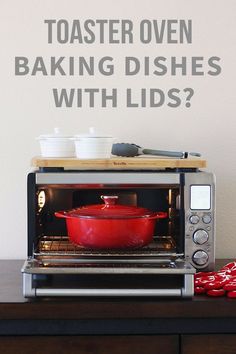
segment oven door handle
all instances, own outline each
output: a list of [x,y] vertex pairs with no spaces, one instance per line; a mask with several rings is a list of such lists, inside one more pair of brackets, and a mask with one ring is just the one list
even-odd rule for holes
[[52,288],[48,289],[40,288],[36,288],[36,296],[96,296],[136,296],[134,297],[141,296],[181,296],[181,289],[119,289],[108,289],[110,288],[104,289],[90,289],[92,288],[84,289],[66,289]]

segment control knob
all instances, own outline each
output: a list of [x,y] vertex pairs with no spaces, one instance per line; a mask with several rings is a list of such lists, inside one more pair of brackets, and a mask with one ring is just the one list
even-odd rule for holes
[[206,264],[208,260],[208,255],[205,251],[201,250],[197,250],[199,251],[196,251],[193,255],[192,259],[195,264],[201,266]]
[[194,232],[193,237],[193,241],[197,244],[203,244],[208,241],[209,236],[207,232],[208,231],[206,231],[202,229],[198,229],[198,230]]

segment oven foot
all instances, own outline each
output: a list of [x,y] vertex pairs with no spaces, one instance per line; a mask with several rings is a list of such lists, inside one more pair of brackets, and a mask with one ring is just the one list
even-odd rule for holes
[[182,296],[185,297],[189,297],[193,296],[194,292],[194,278],[193,274],[185,274],[184,277],[184,287],[182,289]]
[[35,297],[36,295],[36,290],[33,285],[33,274],[31,274],[23,273],[23,293],[24,297]]

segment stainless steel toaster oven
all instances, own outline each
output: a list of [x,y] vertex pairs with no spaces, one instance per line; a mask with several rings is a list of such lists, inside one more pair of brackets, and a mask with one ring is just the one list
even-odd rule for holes
[[[24,294],[26,297],[43,296],[193,296],[193,276],[196,270],[208,271],[214,269],[215,253],[215,178],[213,173],[202,171],[196,168],[171,168],[132,170],[70,170],[59,168],[40,168],[28,175],[28,257],[22,269]],[[159,220],[155,228],[153,237],[150,243],[142,247],[122,249],[95,249],[74,244],[69,238],[65,219],[58,219],[54,213],[60,210],[71,210],[85,206],[103,203],[100,199],[101,195],[118,195],[121,204],[146,208],[154,212],[165,212],[167,217]]]

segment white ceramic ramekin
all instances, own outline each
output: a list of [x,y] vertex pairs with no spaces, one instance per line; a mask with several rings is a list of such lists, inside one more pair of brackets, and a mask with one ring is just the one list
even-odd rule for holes
[[90,128],[90,133],[88,134],[80,135],[76,135],[75,138],[75,147],[76,157],[80,159],[97,159],[110,158],[111,154],[112,147],[114,140],[113,136],[108,136],[100,134],[96,134],[93,128]]
[[75,147],[74,140],[72,136],[68,136],[61,134],[59,129],[55,128],[53,134],[42,135],[37,138],[37,140],[39,140],[41,152],[41,156],[44,157],[60,158],[69,157],[74,157],[75,155]]

